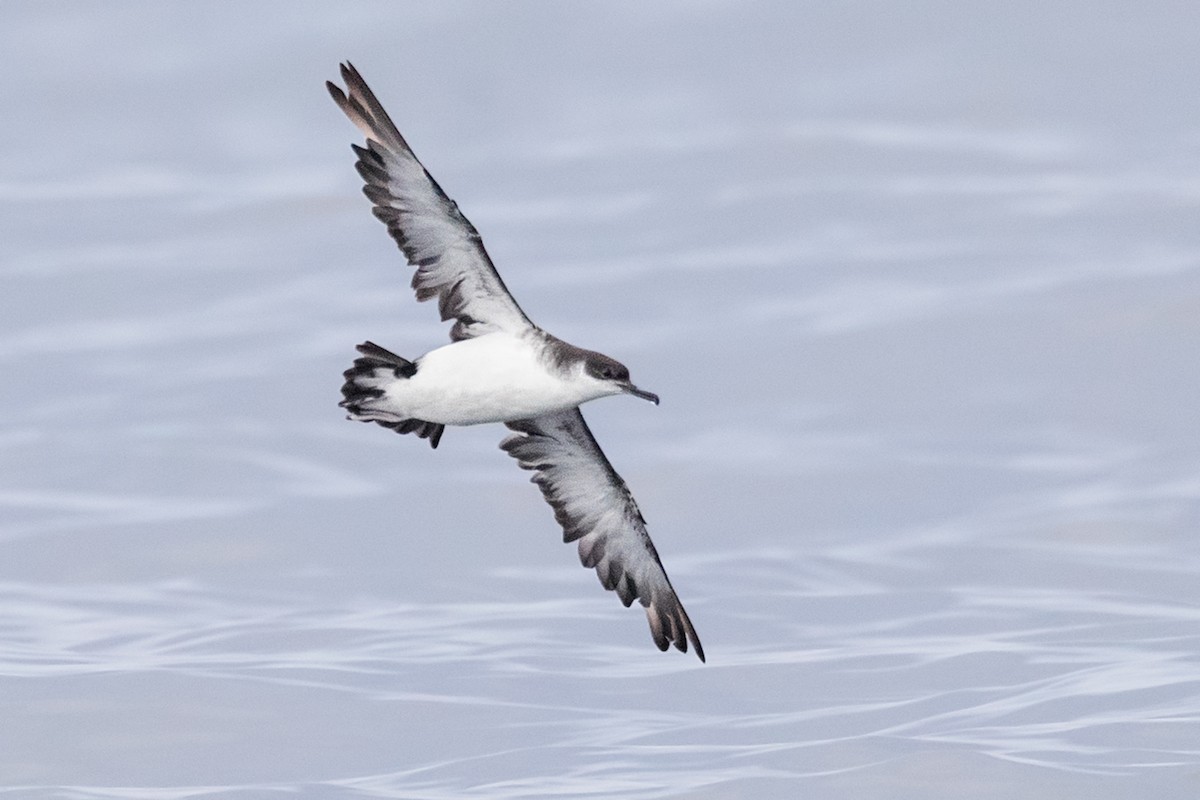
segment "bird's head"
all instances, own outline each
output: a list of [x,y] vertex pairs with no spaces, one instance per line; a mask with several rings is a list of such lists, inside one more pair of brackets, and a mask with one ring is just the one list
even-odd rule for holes
[[640,389],[631,382],[628,368],[619,362],[600,353],[585,351],[582,361],[583,372],[586,377],[601,384],[605,390],[605,394],[614,394],[625,393],[659,404],[659,396]]

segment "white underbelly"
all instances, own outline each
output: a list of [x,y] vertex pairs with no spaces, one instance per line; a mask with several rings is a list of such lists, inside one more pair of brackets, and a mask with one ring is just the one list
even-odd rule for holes
[[597,396],[592,389],[586,392],[576,383],[563,379],[554,368],[548,368],[528,340],[502,333],[496,333],[455,343],[432,351],[418,360],[416,374],[410,378],[398,380],[387,389],[388,400],[404,416],[441,424],[467,425],[523,419],[574,407]]

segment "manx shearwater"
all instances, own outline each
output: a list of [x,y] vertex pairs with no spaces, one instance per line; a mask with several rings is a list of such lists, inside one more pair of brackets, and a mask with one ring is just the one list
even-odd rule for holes
[[583,566],[595,569],[604,588],[615,591],[626,607],[636,599],[645,607],[653,640],[661,651],[672,645],[686,653],[690,641],[701,661],[705,659],[698,636],[663,567],[633,496],[598,446],[580,411],[579,404],[606,396],[626,393],[658,404],[659,397],[632,384],[627,367],[605,355],[568,344],[533,324],[506,289],[476,230],[425,169],[357,70],[349,62],[340,67],[346,91],[331,82],[326,85],[337,104],[366,137],[365,146],[353,145],[366,196],[415,271],[412,282],[418,301],[437,299],[442,320],[453,320],[451,343],[410,361],[369,341],[358,346],[359,357],[345,374],[342,404],[351,419],[373,422],[401,433],[413,433],[437,447],[446,426],[501,422],[514,432],[499,445],[533,476],[563,529],[565,542],[576,542]]

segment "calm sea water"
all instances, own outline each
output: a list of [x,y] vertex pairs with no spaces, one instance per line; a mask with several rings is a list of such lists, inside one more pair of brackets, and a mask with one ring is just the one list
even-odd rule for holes
[[[6,2],[0,13],[0,464],[0,796],[20,798],[876,798],[1192,798],[1200,791],[1200,369],[1200,33],[1190,6],[874,4],[820,10],[785,3],[212,4]],[[439,449],[344,420],[336,407],[341,373],[364,338],[414,357],[446,340],[434,308],[411,300],[407,269],[360,194],[348,144],[356,137],[321,86],[348,57],[365,73],[431,171],[477,225],[509,285],[534,320],[567,339],[620,357],[663,406],[616,398],[591,404],[586,415],[633,490],[710,659],[654,651],[641,613],[624,609],[577,562],[528,477],[497,449],[499,426],[449,431]]]

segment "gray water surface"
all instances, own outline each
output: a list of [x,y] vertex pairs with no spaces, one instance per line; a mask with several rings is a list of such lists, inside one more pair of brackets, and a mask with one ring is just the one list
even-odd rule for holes
[[[785,3],[271,3],[207,4],[6,2],[0,16],[0,466],[0,795],[24,798],[798,798],[1193,798],[1200,789],[1200,223],[1200,30],[1190,5],[873,3],[821,8]],[[347,57],[363,71],[432,173],[478,227],[508,285],[534,320],[561,337],[621,358],[662,407],[614,397],[587,406],[590,425],[633,490],[710,659],[654,651],[641,612],[624,609],[579,563],[529,479],[499,450],[500,426],[448,430],[440,448],[343,419],[336,404],[342,373],[365,338],[413,357],[446,341],[434,307],[412,301],[408,270],[361,195],[349,145],[357,136],[322,88]]]

